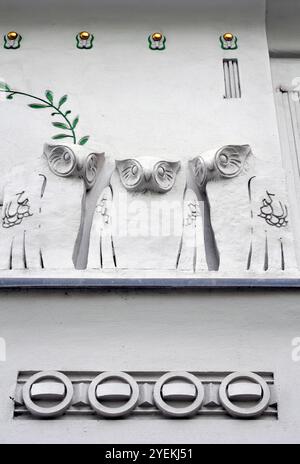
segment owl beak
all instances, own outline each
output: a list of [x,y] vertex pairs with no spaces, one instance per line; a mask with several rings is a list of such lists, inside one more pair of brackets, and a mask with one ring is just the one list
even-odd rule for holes
[[152,172],[150,171],[145,171],[144,173],[144,177],[147,183],[148,182],[149,182],[151,178],[152,174]]

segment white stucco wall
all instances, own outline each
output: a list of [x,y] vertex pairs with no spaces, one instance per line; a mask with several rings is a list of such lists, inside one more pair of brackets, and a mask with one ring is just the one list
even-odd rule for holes
[[[52,0],[44,4],[32,1],[8,3],[4,2],[0,22],[1,31],[18,30],[23,36],[21,48],[17,51],[0,49],[0,76],[13,87],[40,96],[49,87],[57,97],[67,93],[70,97],[68,106],[81,117],[78,129],[82,135],[91,134],[89,145],[114,157],[125,155],[165,155],[184,160],[197,155],[202,151],[232,143],[239,144],[250,143],[259,169],[276,172],[280,163],[280,154],[273,101],[265,26],[265,0],[225,0],[201,1],[189,0],[183,2],[167,0],[141,4],[135,0],[119,1],[56,2]],[[46,110],[34,111],[26,107],[28,100],[15,96],[15,100],[1,103],[0,114],[2,125],[1,169],[7,171],[19,159],[33,160],[42,153],[43,143],[55,133]],[[225,100],[222,59],[227,56],[238,58],[240,63],[242,99]],[[160,30],[167,36],[167,49],[161,53],[148,50],[147,36],[155,30]],[[75,35],[84,28],[95,34],[94,48],[90,51],[78,50],[75,45]],[[219,36],[229,30],[239,37],[239,50],[225,53],[220,47]]]
[[[300,335],[299,297],[297,290],[241,291],[231,289],[227,291],[141,291],[1,291],[0,296],[0,336],[6,341],[7,361],[0,361],[0,442],[184,442],[299,442],[300,413],[299,408],[300,364],[292,360],[292,340]],[[265,4],[259,0],[212,0],[207,8],[203,2],[156,1],[139,5],[134,1],[118,2],[91,2],[64,2],[52,1],[38,7],[34,2],[2,1],[0,28],[3,33],[11,29],[17,29],[24,36],[20,51],[0,50],[1,76],[18,89],[40,94],[49,87],[58,95],[70,94],[70,108],[81,115],[80,130],[91,135],[90,144],[114,157],[120,154],[194,156],[203,150],[228,143],[249,143],[253,149],[257,166],[271,176],[281,165],[281,159],[265,29]],[[10,392],[20,369],[163,370],[274,370],[279,400],[279,420],[242,421],[229,419],[197,419],[178,421],[159,419],[132,418],[115,421],[91,419],[78,420],[66,418],[52,421],[13,419]],[[42,144],[53,135],[48,115],[26,108],[26,101],[17,98],[12,102],[0,102],[1,144],[0,170],[7,172],[19,159],[31,161],[42,152]],[[238,34],[240,49],[234,54],[240,61],[242,100],[223,100],[224,89],[222,65],[223,54],[217,38],[227,29]],[[150,52],[147,47],[147,35],[159,28],[167,37],[167,50],[163,53]],[[88,52],[75,49],[75,34],[84,28],[95,33],[95,48]]]
[[[267,38],[265,28],[265,13],[266,5],[264,0],[226,0],[174,2],[170,0],[142,4],[136,0],[104,2],[87,1],[84,5],[79,1],[65,2],[62,6],[54,0],[43,4],[31,0],[25,3],[3,4],[0,26],[5,31],[15,28],[23,37],[20,50],[0,50],[0,77],[8,82],[11,87],[40,96],[50,87],[56,99],[67,93],[69,97],[67,108],[80,115],[80,122],[76,129],[80,135],[90,134],[91,138],[87,146],[99,152],[104,151],[108,159],[127,157],[156,156],[179,161],[186,167],[186,161],[209,149],[217,149],[228,144],[249,144],[253,152],[245,175],[262,177],[261,184],[262,191],[271,184],[280,184],[284,198],[284,185],[281,156],[271,78]],[[0,168],[4,174],[10,173],[13,166],[24,161],[29,167],[42,153],[42,146],[57,130],[52,127],[48,110],[31,110],[27,105],[31,100],[16,95],[12,101],[2,101],[0,105],[0,117],[2,121],[2,155],[0,159]],[[237,191],[244,187],[244,199],[248,206],[247,178],[242,186],[227,187],[227,194],[212,191],[213,217],[223,230],[228,226],[227,233],[231,235],[230,225],[234,223],[239,197]],[[224,99],[223,60],[227,57],[238,59],[242,98]],[[99,191],[96,187],[88,193],[82,240],[77,263],[77,268],[86,268],[90,225]],[[161,30],[167,38],[167,49],[160,53],[149,50],[147,38],[154,30]],[[75,36],[82,28],[91,31],[95,37],[93,50],[78,50],[75,45]],[[219,38],[225,31],[232,31],[238,38],[238,51],[225,51],[221,49]],[[247,225],[250,236],[249,218],[250,210],[236,215],[244,215],[240,222]],[[218,207],[218,198],[221,194],[226,201]],[[264,254],[264,237],[260,242],[259,248]],[[227,264],[222,269],[223,273],[229,272]],[[289,267],[294,272],[293,259]],[[224,208],[229,216],[224,219]],[[294,241],[289,236],[288,244]]]
[[[292,339],[300,336],[299,291],[250,290],[212,291],[114,291],[97,292],[62,291],[52,292],[1,292],[0,336],[5,338],[7,345],[7,361],[0,363],[0,442],[45,442],[148,443],[257,442],[298,442],[300,426],[299,393],[300,389],[300,363],[292,360]],[[159,418],[133,417],[121,420],[64,418],[55,420],[12,419],[12,403],[9,398],[10,388],[16,380],[18,369],[119,370],[267,370],[274,371],[279,404],[279,419],[239,420],[198,417],[187,420],[174,420]]]

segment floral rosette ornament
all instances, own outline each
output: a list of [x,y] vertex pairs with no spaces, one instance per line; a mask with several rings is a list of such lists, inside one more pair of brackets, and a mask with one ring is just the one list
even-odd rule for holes
[[149,48],[152,50],[164,50],[166,47],[166,38],[163,34],[159,32],[156,32],[148,36],[148,38]]
[[90,49],[93,47],[94,35],[87,31],[82,31],[76,35],[76,45],[78,49]]
[[14,31],[11,31],[4,35],[4,48],[7,49],[16,49],[20,48],[21,40],[22,42],[22,36],[18,33]]
[[221,49],[222,48],[224,50],[236,50],[238,47],[238,41],[237,36],[236,36],[233,34],[228,32],[220,36]]

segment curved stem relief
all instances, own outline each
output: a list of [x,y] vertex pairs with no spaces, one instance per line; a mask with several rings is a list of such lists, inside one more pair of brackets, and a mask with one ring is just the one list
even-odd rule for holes
[[[52,138],[58,140],[56,139],[72,138],[73,143],[76,144],[77,140],[75,129],[79,121],[79,116],[76,116],[72,122],[70,120],[68,116],[72,112],[69,110],[65,111],[65,112],[60,109],[66,102],[69,96],[65,95],[59,99],[57,106],[54,102],[53,92],[50,90],[46,90],[45,95],[46,99],[41,98],[27,93],[11,89],[6,83],[0,81],[0,91],[7,94],[7,99],[12,100],[15,95],[18,95],[28,97],[40,103],[32,103],[27,105],[33,109],[43,109],[48,108],[54,110],[51,114],[52,117],[59,116],[63,118],[64,122],[52,122],[52,125],[57,128],[61,129],[64,131],[69,131],[69,133],[60,133],[53,136]],[[79,145],[84,145],[88,140],[90,136],[83,136],[78,142]]]

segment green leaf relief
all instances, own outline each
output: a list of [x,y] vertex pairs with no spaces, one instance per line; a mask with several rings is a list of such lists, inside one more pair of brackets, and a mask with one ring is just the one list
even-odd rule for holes
[[52,122],[52,125],[55,127],[67,130],[71,130],[69,126],[64,123],[58,122]]
[[0,83],[0,89],[7,91],[11,91],[11,90],[7,83],[2,81]]
[[68,138],[72,137],[71,138],[73,137],[70,135],[62,134],[59,134],[55,135],[51,138],[56,140],[58,139]]
[[85,145],[89,139],[89,136],[85,136],[81,138],[78,143],[80,145]]
[[52,105],[53,102],[53,92],[50,90],[46,90],[45,95],[48,100]]
[[34,104],[28,104],[29,107],[34,109],[38,109],[49,108],[49,105],[42,104],[38,104],[32,103]]
[[75,129],[79,121],[79,116],[75,117],[77,118],[74,118],[72,126],[73,129]]
[[67,101],[68,97],[69,96],[65,95],[61,97],[59,101],[58,108],[59,108]]

